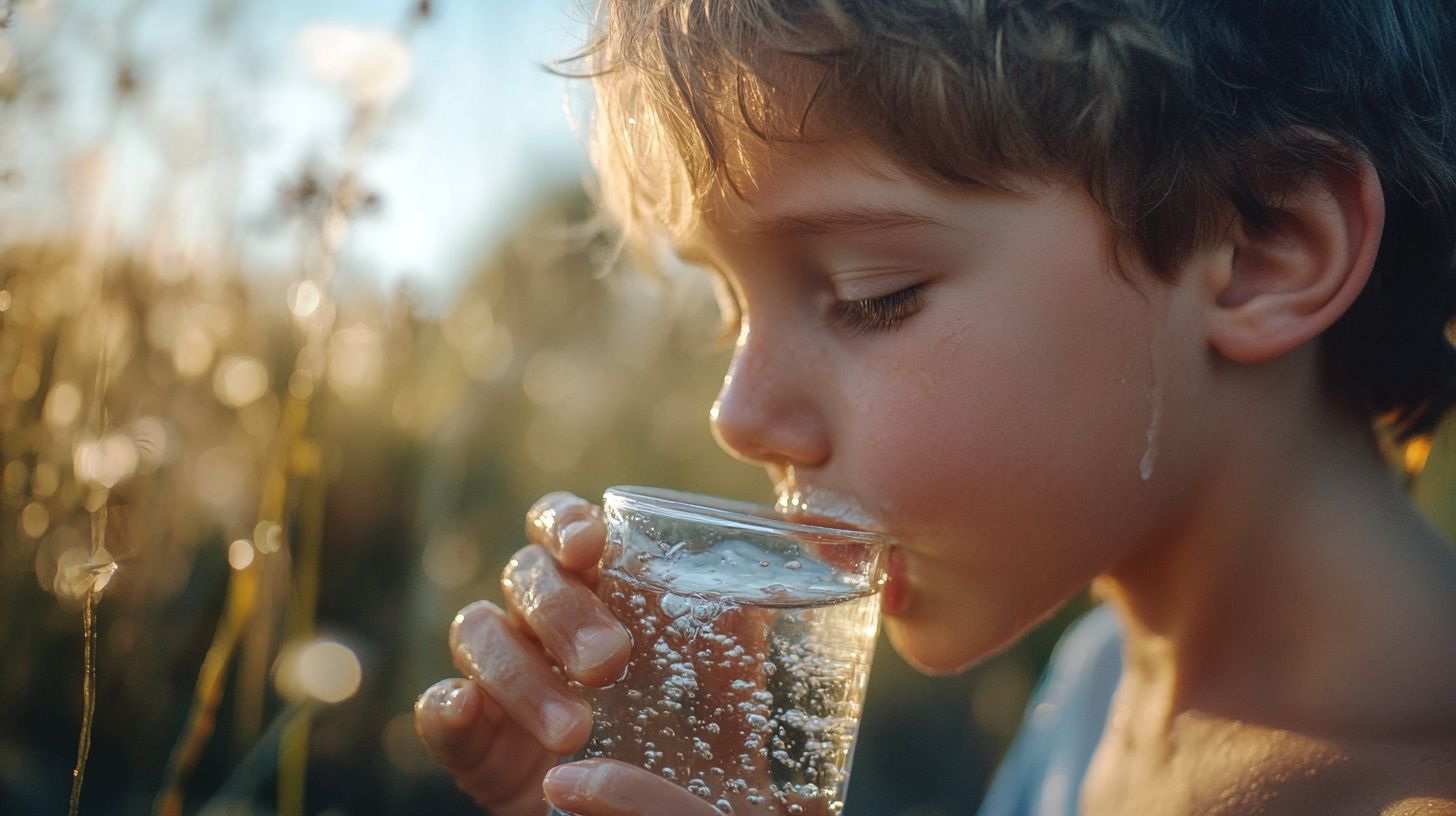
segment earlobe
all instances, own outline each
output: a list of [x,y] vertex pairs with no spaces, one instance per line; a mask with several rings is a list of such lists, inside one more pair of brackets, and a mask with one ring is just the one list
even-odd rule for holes
[[1254,364],[1275,359],[1316,338],[1349,308],[1369,280],[1384,224],[1384,203],[1379,178],[1372,165],[1363,156],[1354,156],[1342,167],[1332,163],[1314,173],[1272,208],[1273,222],[1267,229],[1253,230],[1240,222],[1231,231],[1232,252],[1222,257],[1210,305],[1210,342],[1224,357],[1235,362]]

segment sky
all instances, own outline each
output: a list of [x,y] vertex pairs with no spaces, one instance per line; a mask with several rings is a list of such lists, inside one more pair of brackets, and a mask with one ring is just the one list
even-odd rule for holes
[[[77,157],[102,146],[107,156],[106,206],[121,232],[143,229],[159,210],[142,202],[171,201],[163,208],[176,223],[200,220],[201,197],[224,198],[243,226],[264,223],[282,188],[310,159],[337,159],[352,109],[343,93],[309,73],[299,35],[311,26],[345,26],[362,31],[397,29],[414,0],[239,0],[231,37],[223,44],[202,35],[215,0],[29,0],[0,39],[11,38],[18,61],[52,66],[64,108],[47,128],[11,126],[0,140],[0,158],[38,155],[59,136],[71,141],[50,174],[38,166],[21,189],[0,192],[0,209],[20,207],[31,220],[72,223],[78,216],[68,194],[75,185]],[[571,52],[586,30],[577,0],[434,0],[432,18],[417,30],[410,45],[409,84],[391,106],[391,118],[361,162],[366,185],[383,195],[381,211],[353,225],[344,246],[339,276],[351,275],[388,290],[403,279],[425,304],[444,304],[468,267],[483,256],[538,193],[582,180],[585,153],[566,113],[568,81],[548,73],[541,65]],[[135,115],[115,115],[109,102],[117,53],[133,53],[146,92],[144,128]],[[232,145],[230,168],[185,167],[187,180],[177,184],[179,155],[200,131],[211,148]],[[261,236],[244,250],[259,268],[287,264],[286,241]]]

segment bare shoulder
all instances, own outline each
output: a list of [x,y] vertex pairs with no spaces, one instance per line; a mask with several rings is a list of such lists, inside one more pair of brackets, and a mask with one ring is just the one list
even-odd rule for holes
[[1348,753],[1346,784],[1336,785],[1331,792],[1338,794],[1338,801],[1328,801],[1324,812],[1334,814],[1394,816],[1456,816],[1456,740],[1407,744],[1373,743],[1352,745]]
[[1392,803],[1380,812],[1380,816],[1456,816],[1456,799],[1448,798],[1414,797]]

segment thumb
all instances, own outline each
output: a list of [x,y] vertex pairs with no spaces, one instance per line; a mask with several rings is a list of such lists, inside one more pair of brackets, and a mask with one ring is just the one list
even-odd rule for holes
[[673,814],[677,816],[722,816],[719,810],[686,790],[648,771],[612,760],[590,759],[555,767],[546,775],[543,788],[548,801],[558,809],[580,816],[640,816],[644,814]]

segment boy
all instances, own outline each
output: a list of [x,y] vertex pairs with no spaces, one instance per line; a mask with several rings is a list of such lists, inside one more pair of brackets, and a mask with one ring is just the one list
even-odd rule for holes
[[[927,671],[958,671],[1009,643],[1093,581],[1108,604],[1070,635],[985,806],[985,813],[1456,814],[1456,556],[1413,510],[1385,465],[1371,422],[1398,441],[1431,431],[1456,396],[1456,357],[1445,330],[1456,308],[1456,11],[1440,0],[1204,0],[740,0],[611,0],[587,59],[599,96],[594,145],[606,204],[642,247],[658,235],[718,274],[740,321],[736,354],[711,418],[722,446],[810,496],[851,497],[895,539],[884,625],[898,652]],[[589,711],[550,667],[588,684],[608,683],[624,665],[630,644],[587,586],[604,529],[585,501],[554,493],[532,509],[524,548],[502,577],[510,612],[476,603],[457,616],[450,641],[464,679],[437,684],[418,704],[420,734],[464,789],[497,816],[544,813],[544,797],[574,814],[714,814],[710,804],[650,773],[599,760],[548,768],[587,739]]]

